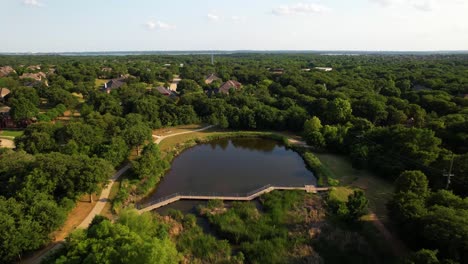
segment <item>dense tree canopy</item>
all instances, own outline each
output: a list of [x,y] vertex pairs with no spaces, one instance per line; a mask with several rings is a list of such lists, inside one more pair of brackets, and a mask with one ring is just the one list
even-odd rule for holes
[[53,256],[48,258],[44,263],[153,263],[162,264],[179,263],[180,258],[174,243],[170,241],[163,227],[149,214],[138,215],[137,211],[123,211],[117,223],[113,224],[107,219],[100,217],[96,217],[93,221],[90,227],[86,230],[77,230],[68,238],[64,248],[57,253],[57,257]]
[[[214,66],[206,55],[168,56],[164,55],[91,57],[85,56],[0,56],[0,66],[11,65],[16,73],[0,78],[0,86],[12,90],[0,103],[11,108],[9,115],[0,114],[0,125],[9,124],[25,128],[23,135],[14,139],[18,150],[0,153],[0,196],[3,245],[0,258],[8,263],[26,251],[35,249],[47,241],[47,234],[58,227],[78,195],[95,191],[109,175],[110,166],[118,166],[127,160],[131,150],[150,142],[152,130],[163,127],[204,122],[232,129],[291,131],[304,136],[305,140],[316,149],[348,155],[356,167],[371,169],[389,180],[397,180],[397,190],[390,206],[395,220],[405,230],[417,230],[417,238],[428,243],[422,249],[438,249],[437,258],[458,260],[462,258],[465,221],[465,212],[452,204],[468,195],[467,153],[468,143],[468,57],[464,55],[446,55],[396,54],[353,56],[328,56],[310,53],[300,54],[235,54],[218,55]],[[149,176],[168,166],[151,157],[159,155],[156,147],[150,145],[135,162],[135,177],[149,184],[155,184],[159,177]],[[236,232],[238,241],[250,241],[243,247],[248,259],[259,259],[253,249],[269,251],[274,247],[282,248],[281,241],[273,240],[252,241],[249,233]],[[203,78],[214,73],[223,81],[236,80],[242,83],[242,89],[228,95],[211,93],[222,81],[208,85]],[[169,84],[175,75],[181,75],[177,96],[163,96],[154,88]],[[107,94],[101,90],[103,83],[112,78],[121,78],[123,85]],[[449,189],[451,194],[440,192],[446,185],[446,179],[441,176],[450,165],[453,156],[453,177]],[[45,76],[41,81],[19,78],[24,73],[40,73]],[[358,215],[364,201],[357,195],[354,203],[349,205]],[[236,224],[220,227],[226,236],[232,236]],[[421,252],[415,259],[433,259],[433,253]],[[442,231],[458,233],[454,240],[448,241]],[[313,68],[326,65],[332,67],[333,71],[325,72]],[[41,204],[28,204],[30,197],[40,197]],[[435,195],[443,198],[444,204],[433,203]],[[41,65],[41,70],[27,69],[32,64]],[[277,235],[276,230],[267,230],[263,234]],[[13,231],[24,235],[12,240]],[[416,169],[427,175],[427,181],[418,173]],[[42,210],[52,217],[37,215]],[[441,225],[445,220],[457,225]],[[284,69],[281,75],[271,69]],[[262,260],[281,262],[280,258]],[[250,221],[247,217],[236,222]],[[452,243],[444,248],[442,242]]]

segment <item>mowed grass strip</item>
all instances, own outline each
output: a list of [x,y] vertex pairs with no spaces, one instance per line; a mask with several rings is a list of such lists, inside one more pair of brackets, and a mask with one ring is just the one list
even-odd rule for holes
[[0,136],[9,137],[18,137],[22,135],[23,135],[24,132],[21,130],[0,130]]
[[358,188],[364,190],[369,201],[370,209],[382,220],[387,220],[387,211],[386,204],[391,199],[394,189],[392,183],[366,170],[358,170],[352,167],[351,163],[347,157],[339,155],[327,153],[315,153],[325,167],[334,175],[333,178],[340,180],[340,186],[334,191],[338,197],[351,193],[353,189]]

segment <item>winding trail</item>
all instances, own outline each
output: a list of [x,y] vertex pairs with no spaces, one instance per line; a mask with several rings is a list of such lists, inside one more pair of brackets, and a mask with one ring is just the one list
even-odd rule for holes
[[[109,200],[109,196],[113,185],[127,170],[131,168],[131,164],[128,163],[118,171],[110,178],[106,187],[102,191],[98,201],[94,207],[84,220],[79,224],[77,228],[85,229],[90,225],[95,216],[100,214]],[[49,245],[46,249],[41,251],[37,254],[21,262],[26,264],[39,264],[47,256],[52,252],[62,247],[65,240],[60,240],[62,241],[57,241],[53,244]],[[210,125],[199,129],[176,133],[160,137],[153,135],[153,138],[156,138],[155,143],[158,144],[163,140],[167,138],[184,134],[203,131],[215,127],[212,125]]]
[[117,173],[113,175],[113,177],[109,179],[107,186],[102,191],[99,199],[93,209],[88,215],[81,223],[78,227],[79,228],[87,228],[91,223],[95,216],[100,214],[104,208],[109,199],[110,192],[114,183],[129,169],[131,168],[131,164],[127,164],[122,168],[117,172]]
[[177,136],[179,135],[191,133],[198,132],[210,129],[210,128],[214,127],[214,125],[211,125],[204,127],[200,129],[193,130],[182,132],[172,134],[164,136],[159,136],[153,135],[153,138],[157,139],[154,141],[157,145],[158,144],[163,140],[169,137]]

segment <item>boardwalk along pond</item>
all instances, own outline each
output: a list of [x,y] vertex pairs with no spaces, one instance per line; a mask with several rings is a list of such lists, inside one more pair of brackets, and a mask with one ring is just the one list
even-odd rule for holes
[[258,138],[235,138],[231,139],[221,139],[198,145],[185,151],[173,161],[171,169],[162,179],[155,191],[146,201],[153,201],[177,193],[192,193],[196,195],[209,195],[214,193],[224,195],[245,194],[269,184],[276,186],[295,186],[316,185],[316,179],[311,171],[307,169],[303,160],[297,153],[274,140]]

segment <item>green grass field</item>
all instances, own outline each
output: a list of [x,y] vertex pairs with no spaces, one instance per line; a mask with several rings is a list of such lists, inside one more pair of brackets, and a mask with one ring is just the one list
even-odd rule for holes
[[18,137],[22,135],[23,135],[23,131],[19,130],[0,130],[0,136],[9,137]]
[[341,200],[345,200],[347,196],[351,193],[354,188],[358,188],[364,190],[370,203],[370,209],[383,221],[387,220],[387,212],[386,205],[393,193],[393,184],[370,172],[365,170],[358,170],[353,168],[350,161],[344,156],[326,153],[314,153],[321,161],[324,166],[327,167],[334,176],[334,178],[340,181],[339,187],[332,191],[330,195],[334,195]]
[[103,85],[109,81],[110,80],[104,79],[96,79],[95,82],[95,87],[98,88],[102,87]]

